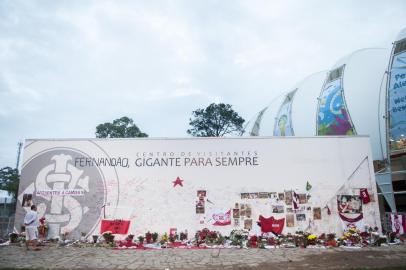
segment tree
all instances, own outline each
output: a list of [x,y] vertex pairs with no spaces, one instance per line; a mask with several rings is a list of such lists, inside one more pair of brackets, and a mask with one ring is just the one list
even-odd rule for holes
[[99,124],[96,128],[96,138],[121,138],[144,137],[148,137],[148,134],[144,133],[136,126],[131,118],[125,116],[115,120],[111,123],[108,122],[103,124]]
[[220,137],[224,136],[228,134],[232,134],[241,135],[243,131],[243,123],[246,121],[241,117],[233,110],[231,105],[222,103],[218,104],[213,103],[204,109],[198,109],[192,112],[193,120],[191,117],[189,124],[192,128],[187,130],[187,133],[193,136],[202,137]]
[[8,191],[13,197],[15,200],[17,197],[19,182],[19,174],[17,169],[14,169],[10,167],[4,167],[0,169],[0,189]]

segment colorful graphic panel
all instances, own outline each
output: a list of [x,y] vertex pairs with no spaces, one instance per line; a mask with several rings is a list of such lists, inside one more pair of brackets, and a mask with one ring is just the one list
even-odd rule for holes
[[390,136],[390,148],[392,151],[404,149],[406,148],[406,78],[406,51],[401,53],[394,56],[391,69],[389,87],[389,124],[390,128],[389,132]]
[[278,112],[275,122],[274,132],[273,136],[293,136],[294,134],[291,118],[291,111],[293,99],[297,89],[295,89],[287,94]]
[[324,86],[320,96],[319,101],[317,121],[317,135],[352,135],[356,134],[355,130],[349,116],[344,99],[342,81],[342,77],[337,78],[337,79],[327,82]]

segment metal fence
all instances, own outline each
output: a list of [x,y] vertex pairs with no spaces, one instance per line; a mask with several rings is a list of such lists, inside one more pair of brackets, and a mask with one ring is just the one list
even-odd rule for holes
[[10,200],[9,198],[0,198],[0,238],[8,238],[8,234],[12,232],[13,232],[14,220],[16,204],[14,200]]

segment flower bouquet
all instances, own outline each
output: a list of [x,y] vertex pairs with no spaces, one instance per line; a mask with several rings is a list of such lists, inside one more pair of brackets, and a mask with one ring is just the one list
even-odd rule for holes
[[47,234],[48,230],[48,225],[46,223],[45,217],[43,217],[39,219],[40,225],[38,227],[38,231],[40,238],[45,238]]
[[316,245],[317,236],[314,234],[310,234],[308,235],[307,236],[307,241],[308,245]]
[[112,244],[114,243],[114,239],[115,237],[112,233],[111,231],[107,231],[102,234],[102,235],[104,239],[107,244]]

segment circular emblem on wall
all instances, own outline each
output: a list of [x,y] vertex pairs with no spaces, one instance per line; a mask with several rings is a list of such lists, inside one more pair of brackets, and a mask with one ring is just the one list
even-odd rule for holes
[[[110,190],[107,187],[106,174],[111,176],[112,170],[108,169],[109,172],[103,172],[98,166],[87,166],[79,165],[78,160],[89,159],[89,155],[79,150],[72,148],[51,148],[38,153],[27,160],[23,166],[21,173],[19,199],[22,207],[17,207],[16,220],[21,219],[30,208],[30,204],[37,205],[39,217],[44,217],[49,226],[49,233],[48,237],[56,237],[62,234],[69,234],[69,237],[78,239],[84,233],[88,236],[92,234],[99,224],[105,210],[106,204],[112,205],[111,195],[118,200],[118,192],[114,188],[114,183],[109,182]],[[27,201],[28,197],[32,201]]]

